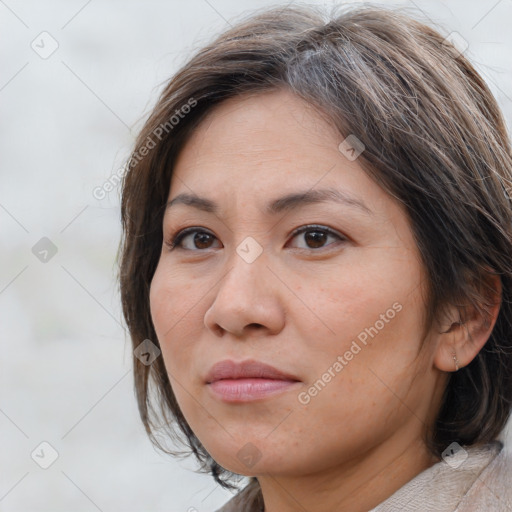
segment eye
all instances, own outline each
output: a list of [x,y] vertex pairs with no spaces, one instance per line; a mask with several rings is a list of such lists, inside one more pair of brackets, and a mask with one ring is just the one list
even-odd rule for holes
[[[187,228],[179,232],[172,238],[170,242],[166,242],[166,243],[172,251],[175,248],[187,250],[204,249],[208,249],[212,240],[216,238],[214,235],[206,231],[191,227],[193,228]],[[185,247],[183,242],[189,239],[188,247]],[[194,235],[191,239],[190,235]]]
[[[177,249],[196,251],[211,248],[211,242],[217,239],[213,234],[194,227],[190,227],[182,230],[172,237],[170,241],[165,242],[170,250]],[[304,234],[307,234],[303,239],[306,245],[298,249],[318,249],[324,247],[329,237],[338,239],[340,241],[347,240],[343,236],[324,226],[308,225],[297,229],[292,234],[292,239]]]
[[304,226],[296,230],[292,233],[292,238],[305,234],[303,238],[306,245],[298,248],[302,249],[316,249],[325,247],[325,244],[329,237],[333,237],[341,241],[347,240],[346,238],[330,229],[324,226],[308,225],[309,226]]

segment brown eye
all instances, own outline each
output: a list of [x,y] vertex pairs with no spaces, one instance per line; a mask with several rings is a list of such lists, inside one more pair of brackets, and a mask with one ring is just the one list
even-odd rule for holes
[[302,239],[305,243],[306,246],[298,247],[302,249],[320,249],[329,245],[332,245],[332,243],[327,244],[329,237],[342,241],[346,239],[330,229],[326,227],[312,226],[305,226],[294,232],[292,238],[296,238],[302,235]]
[[171,249],[177,248],[185,250],[191,250],[191,251],[207,249],[211,247],[212,243],[216,238],[214,235],[208,232],[194,228],[187,228],[178,233],[171,242],[167,244]]
[[325,232],[317,231],[310,231],[305,233],[305,240],[309,247],[313,248],[317,248],[323,246],[329,236]]
[[193,238],[193,244],[198,248],[202,249],[207,248],[209,247],[212,240],[212,235],[202,232],[197,232]]

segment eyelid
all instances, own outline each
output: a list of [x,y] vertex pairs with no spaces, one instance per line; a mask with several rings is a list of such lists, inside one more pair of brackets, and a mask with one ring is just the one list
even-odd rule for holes
[[[171,250],[176,248],[186,250],[177,245],[189,234],[198,232],[208,234],[218,239],[210,230],[197,226],[191,226],[178,231],[172,235],[170,240],[164,242]],[[318,224],[307,224],[293,230],[287,237],[292,239],[303,232],[316,230],[325,232],[329,235],[337,237],[341,241],[347,241],[348,237],[327,226]],[[319,252],[333,244],[327,244],[329,245],[317,249],[299,248],[300,250]],[[187,249],[191,252],[204,252],[207,250],[193,250]]]
[[[181,249],[183,248],[179,247],[178,248],[178,244],[189,234],[197,232],[206,233],[211,235],[217,238],[212,232],[204,228],[197,226],[191,226],[178,231],[171,235],[170,239],[165,241],[165,244],[172,250],[176,248]],[[199,250],[191,252],[205,252],[200,250]]]
[[293,237],[305,231],[312,230],[316,228],[320,231],[324,231],[331,235],[334,235],[342,239],[347,239],[347,237],[343,235],[334,229],[324,225],[316,224],[307,224],[309,225],[304,225],[294,230],[288,235]]

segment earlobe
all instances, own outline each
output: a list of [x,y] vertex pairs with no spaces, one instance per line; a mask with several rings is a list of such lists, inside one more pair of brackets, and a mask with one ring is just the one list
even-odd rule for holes
[[465,328],[465,324],[461,321],[455,321],[450,325],[448,329],[442,331],[439,335],[440,337],[434,360],[434,364],[439,370],[447,372],[454,372],[465,366],[465,359],[462,355],[462,348],[466,343],[469,334]]
[[[498,316],[501,304],[501,279],[496,275],[488,275],[486,291],[482,293],[482,302],[479,307],[469,306],[463,308],[463,312],[461,315],[461,309],[452,307],[449,316],[452,320],[446,324],[439,334],[438,343],[434,359],[434,366],[444,372],[455,372],[467,366],[477,355],[490,337]],[[458,315],[458,320],[453,320]]]
[[456,352],[454,350],[453,354],[455,369],[455,371],[458,371],[460,368]]

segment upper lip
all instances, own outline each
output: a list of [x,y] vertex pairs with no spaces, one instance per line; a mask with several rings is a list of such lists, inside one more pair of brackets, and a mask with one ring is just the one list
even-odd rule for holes
[[254,360],[248,360],[240,362],[236,362],[231,360],[225,360],[214,364],[208,373],[205,379],[208,384],[219,380],[226,379],[261,378],[268,379],[298,381],[296,377],[286,372],[277,369],[264,363]]

